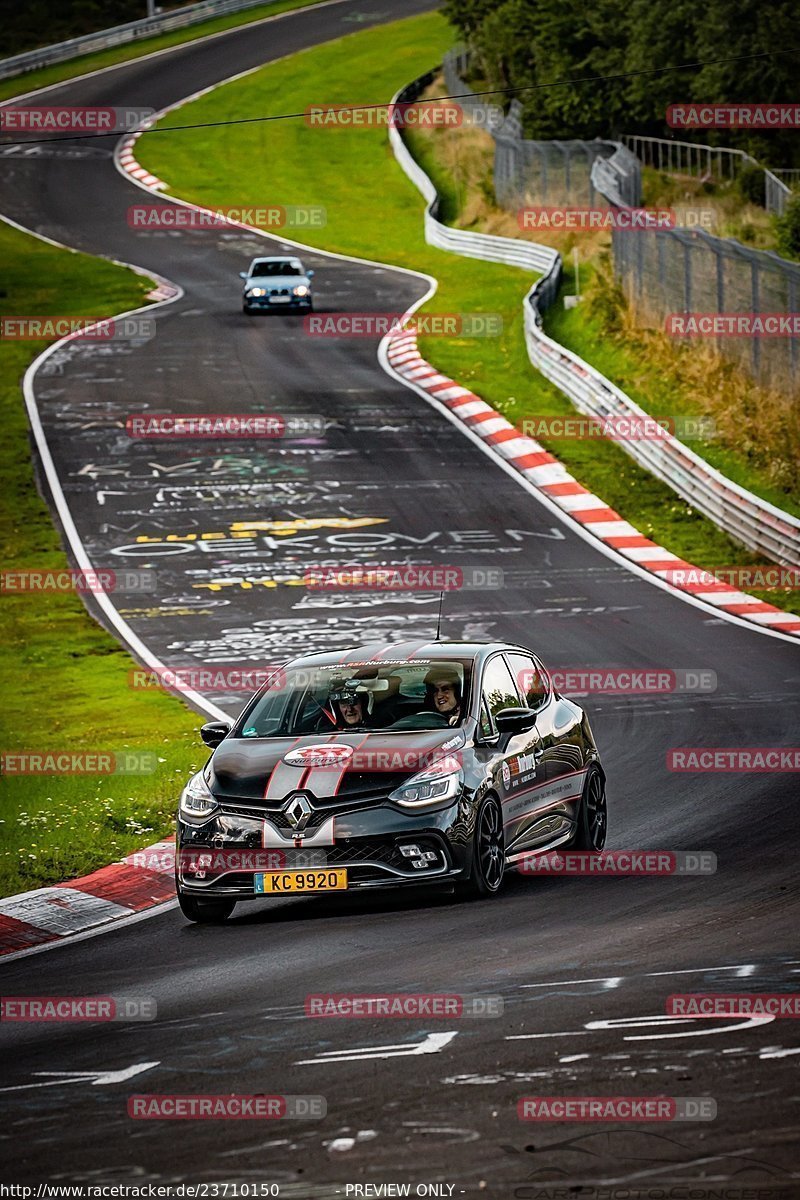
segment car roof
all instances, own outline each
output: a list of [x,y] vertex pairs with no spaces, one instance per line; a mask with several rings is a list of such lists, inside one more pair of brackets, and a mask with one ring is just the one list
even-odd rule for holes
[[327,652],[317,652],[292,658],[286,665],[322,666],[339,665],[345,667],[359,663],[384,663],[412,661],[436,661],[463,658],[481,660],[498,651],[519,651],[533,653],[525,647],[503,642],[456,641],[431,641],[427,642],[370,643],[344,650],[340,649]]
[[251,260],[251,266],[264,262],[285,262],[293,265],[302,266],[301,260],[295,256],[282,255],[280,256],[260,256]]

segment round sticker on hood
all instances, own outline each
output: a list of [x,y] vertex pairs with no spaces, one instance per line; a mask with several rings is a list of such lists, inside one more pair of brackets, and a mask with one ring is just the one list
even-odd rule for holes
[[345,744],[323,744],[301,747],[289,751],[282,760],[289,765],[307,767],[331,767],[342,766],[349,761],[353,754],[352,746]]

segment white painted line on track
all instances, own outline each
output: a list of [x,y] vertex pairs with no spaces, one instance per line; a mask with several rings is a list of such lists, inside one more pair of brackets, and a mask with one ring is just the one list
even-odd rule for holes
[[128,1080],[159,1065],[159,1061],[137,1063],[130,1067],[117,1070],[71,1071],[40,1071],[32,1073],[37,1076],[51,1076],[56,1077],[45,1081],[0,1088],[1,1093],[81,1083],[87,1083],[93,1086],[107,1086]]
[[316,1057],[297,1061],[294,1065],[307,1065],[369,1060],[408,1056],[415,1056],[438,1053],[457,1036],[457,1030],[439,1033],[429,1033],[421,1042],[414,1044],[402,1043],[391,1045],[365,1047],[323,1052]]

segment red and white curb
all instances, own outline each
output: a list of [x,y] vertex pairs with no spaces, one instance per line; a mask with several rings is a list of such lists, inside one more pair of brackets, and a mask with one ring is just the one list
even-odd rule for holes
[[123,140],[118,150],[117,159],[122,170],[133,177],[155,190],[165,189],[168,185],[141,166],[136,159],[133,152],[137,140],[146,129],[142,129],[132,133]]
[[175,899],[174,868],[174,838],[160,842],[79,879],[0,899],[0,957],[63,941],[78,934],[90,932]]
[[[765,627],[800,636],[800,616],[786,612],[735,589],[649,539],[575,479],[558,460],[534,439],[523,435],[504,417],[478,396],[439,372],[420,355],[414,332],[402,332],[391,337],[387,349],[387,359],[394,372],[444,406],[475,435],[561,509],[563,513],[604,544],[674,588],[727,613]],[[699,582],[673,582],[672,572],[689,574]]]

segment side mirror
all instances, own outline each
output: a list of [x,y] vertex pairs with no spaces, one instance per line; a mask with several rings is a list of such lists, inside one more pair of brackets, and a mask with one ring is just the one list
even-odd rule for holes
[[240,271],[239,273],[239,277],[243,279],[247,279],[248,277],[248,273],[246,272]]
[[306,272],[307,278],[311,278],[315,275],[315,271],[312,269]]
[[201,727],[200,734],[203,741],[207,746],[213,749],[217,747],[231,731],[232,726],[230,722],[210,722]]
[[500,733],[510,735],[527,732],[534,728],[536,721],[536,714],[528,709],[514,707],[510,707],[499,711],[495,716],[495,723]]

